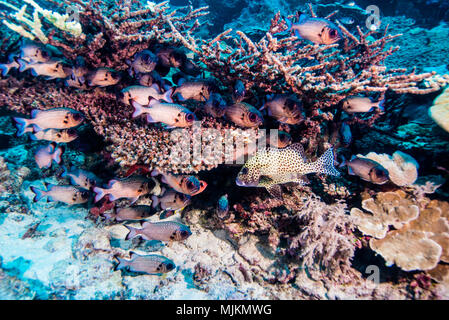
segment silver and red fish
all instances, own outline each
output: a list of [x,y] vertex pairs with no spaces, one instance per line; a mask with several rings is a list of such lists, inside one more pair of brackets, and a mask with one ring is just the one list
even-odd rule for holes
[[334,23],[328,20],[320,18],[311,17],[306,14],[300,12],[297,14],[298,22],[294,23],[289,19],[286,19],[288,30],[295,34],[298,38],[308,40],[316,44],[323,44],[328,45],[333,44],[344,38],[338,26]]
[[193,81],[182,81],[178,82],[179,86],[175,89],[172,96],[176,97],[180,101],[193,100],[202,102],[206,102],[208,100],[213,89],[213,85],[211,81],[203,80],[197,80]]
[[36,187],[32,186],[30,187],[31,191],[36,194],[33,201],[36,202],[47,196],[47,202],[57,201],[58,202],[62,202],[71,205],[86,203],[89,199],[90,195],[89,191],[76,187],[72,186],[68,186],[56,185],[46,183],[46,190],[42,190]]
[[152,206],[144,205],[137,205],[133,206],[118,208],[112,213],[107,214],[107,218],[114,219],[119,222],[124,221],[136,221],[145,219],[155,214],[156,210]]
[[67,66],[60,60],[50,60],[46,62],[32,63],[26,61],[22,59],[18,59],[17,61],[19,65],[19,71],[22,72],[30,69],[33,76],[44,76],[50,79],[61,79],[68,77],[71,73],[71,69]]
[[287,95],[272,95],[274,96],[269,96],[267,101],[259,110],[267,109],[269,116],[276,118],[279,122],[293,125],[298,124],[304,120],[304,118],[301,101],[300,101],[294,97]]
[[43,63],[48,62],[51,58],[51,51],[46,48],[43,45],[25,40],[22,44],[20,48],[20,58],[30,63]]
[[152,196],[152,205],[155,209],[158,205],[162,210],[182,211],[186,206],[190,204],[191,200],[191,196],[181,193],[179,193],[173,190],[167,190],[163,195],[158,197],[156,196]]
[[71,185],[79,186],[87,190],[92,190],[95,186],[99,185],[99,179],[94,173],[83,170],[78,168],[72,167],[70,170],[63,166],[63,171],[61,175],[62,178],[69,178]]
[[127,269],[132,272],[143,273],[151,275],[161,275],[168,272],[172,271],[176,267],[173,261],[163,256],[154,254],[146,255],[139,255],[131,251],[130,256],[130,260],[122,259],[124,258],[115,257],[119,262],[115,269],[116,270]]
[[374,111],[372,110],[377,109],[383,112],[384,110],[385,98],[375,102],[372,98],[359,96],[352,96],[345,99],[341,102],[343,111],[350,114],[355,113],[364,113]]
[[120,74],[116,71],[110,68],[99,68],[91,72],[86,76],[88,85],[91,86],[97,86],[104,87],[113,85],[117,84],[120,80],[121,78]]
[[204,106],[204,111],[209,115],[215,118],[218,118],[223,117],[226,111],[226,103],[225,101],[219,93],[212,93],[207,101]]
[[187,225],[182,224],[174,221],[165,221],[161,222],[143,222],[141,225],[142,229],[139,229],[125,225],[125,226],[129,231],[125,239],[127,240],[132,239],[139,236],[146,240],[169,241],[183,241],[187,239],[192,233]]
[[84,120],[84,116],[79,112],[75,110],[67,108],[54,108],[46,110],[41,110],[35,109],[31,111],[31,119],[16,117],[12,118],[15,120],[18,131],[16,135],[20,136],[24,134],[26,128],[32,126],[34,132],[36,132],[47,129],[67,129],[75,127],[82,123]]
[[202,192],[207,186],[207,182],[200,180],[194,176],[190,175],[174,175],[166,173],[162,173],[156,170],[152,170],[154,171],[150,174],[153,176],[162,175],[161,181],[169,186],[178,192],[191,196],[196,195]]
[[347,166],[348,170],[348,174],[353,175],[359,176],[362,180],[381,185],[387,183],[389,180],[389,173],[382,165],[377,162],[373,160],[364,158],[360,158],[356,156],[353,156],[350,161],[344,161],[339,167]]
[[260,126],[263,122],[263,117],[259,110],[258,110],[253,106],[249,104],[243,102],[239,102],[227,107],[225,112],[226,118],[233,122],[237,125],[241,127],[248,128],[254,128]]
[[158,61],[158,57],[154,53],[149,50],[143,50],[135,54],[132,61],[128,60],[126,62],[130,67],[129,72],[131,76],[141,73],[149,73],[154,70],[156,66]]
[[177,104],[167,103],[161,103],[156,100],[151,100],[147,108],[146,107],[132,100],[132,104],[134,108],[134,112],[132,116],[134,118],[142,114],[147,114],[147,122],[152,123],[160,123],[164,124],[166,128],[177,128],[188,127],[192,126],[196,118],[194,113],[188,109],[182,106]]
[[155,178],[148,179],[144,177],[138,176],[132,176],[127,178],[118,180],[114,179],[109,181],[107,188],[94,187],[93,191],[96,193],[95,202],[97,202],[102,199],[105,195],[109,195],[109,200],[114,201],[122,198],[126,198],[130,200],[131,204],[137,201],[140,196],[150,193],[157,195],[161,194],[161,190],[159,182]]
[[34,157],[36,163],[40,169],[45,168],[47,168],[51,167],[53,161],[57,163],[58,165],[61,161],[61,156],[63,152],[63,148],[59,147],[56,147],[56,143],[52,143],[47,146],[43,146],[37,149],[37,151]]
[[161,100],[171,103],[173,102],[171,96],[173,92],[173,88],[163,93],[160,92],[160,87],[156,84],[154,84],[149,87],[137,85],[132,86],[124,88],[121,92],[121,98],[124,103],[129,104],[134,101],[141,105],[148,105],[152,99]]
[[76,131],[72,129],[64,129],[60,130],[54,129],[45,129],[47,130],[42,130],[34,133],[29,136],[33,140],[44,140],[59,143],[68,143],[78,138],[78,135]]

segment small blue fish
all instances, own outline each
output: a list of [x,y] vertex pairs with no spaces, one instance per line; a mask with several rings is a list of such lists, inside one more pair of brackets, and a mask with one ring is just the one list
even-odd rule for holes
[[232,94],[233,101],[236,102],[240,102],[245,98],[246,92],[245,86],[241,80],[237,80],[235,83]]
[[347,146],[352,142],[352,134],[351,129],[349,125],[345,120],[344,122],[342,122],[340,129],[340,134],[342,143]]
[[222,196],[218,200],[216,212],[218,217],[221,219],[225,218],[227,215],[229,211],[229,206],[228,195],[226,194]]

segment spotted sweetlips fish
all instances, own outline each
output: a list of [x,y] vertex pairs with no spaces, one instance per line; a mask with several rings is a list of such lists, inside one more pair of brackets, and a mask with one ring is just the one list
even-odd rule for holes
[[307,162],[303,146],[298,143],[289,146],[283,149],[269,148],[256,152],[253,157],[248,160],[242,168],[236,179],[236,184],[240,186],[251,187],[265,187],[270,194],[278,198],[282,198],[281,184],[292,183],[303,185],[307,183],[306,175],[310,173],[318,173],[338,176],[341,174],[334,168],[334,163],[333,148],[328,149],[316,162]]

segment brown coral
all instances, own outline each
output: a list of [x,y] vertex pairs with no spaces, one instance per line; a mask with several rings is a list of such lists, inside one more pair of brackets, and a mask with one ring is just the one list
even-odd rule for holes
[[367,235],[380,239],[384,238],[389,230],[389,226],[392,226],[397,229],[402,228],[406,223],[415,219],[419,216],[419,207],[409,200],[405,198],[405,193],[400,191],[377,194],[376,199],[370,198],[362,201],[362,208],[369,212],[368,214],[357,208],[351,208],[351,215],[354,219],[354,223],[360,231]]

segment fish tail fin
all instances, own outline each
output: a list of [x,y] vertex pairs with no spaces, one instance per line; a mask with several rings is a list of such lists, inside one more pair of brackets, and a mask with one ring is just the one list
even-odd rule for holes
[[172,95],[173,93],[173,88],[171,88],[163,94],[163,98],[166,102],[171,103],[173,103]]
[[117,256],[115,256],[113,257],[117,260],[118,264],[114,267],[114,271],[120,270],[126,268],[128,264],[128,261],[124,259]]
[[63,171],[61,174],[62,179],[63,178],[67,177],[68,172],[68,168],[67,167],[63,165],[62,167]]
[[55,162],[59,164],[60,162],[61,164],[61,157],[63,152],[63,148],[59,147],[60,148],[57,148],[54,152],[52,156],[52,158]]
[[385,97],[378,103],[378,107],[381,112],[385,112],[385,102],[386,98]]
[[16,123],[16,128],[18,129],[17,136],[22,136],[25,132],[25,130],[29,123],[28,121],[29,121],[28,119],[17,117],[13,117],[13,118]]
[[25,60],[21,59],[17,59],[17,63],[19,64],[19,71],[22,72],[28,69],[29,65],[27,64]]
[[152,207],[155,208],[158,206],[159,202],[159,198],[156,196],[154,195],[151,197],[152,201]]
[[5,77],[8,73],[10,69],[10,67],[8,65],[4,64],[0,64],[0,68],[2,76]]
[[129,231],[125,238],[125,240],[129,240],[134,238],[138,235],[137,230],[138,229],[125,225],[124,225]]
[[316,167],[316,172],[322,173],[330,175],[338,176],[340,175],[339,171],[335,169],[334,164],[334,159],[333,148],[329,148],[314,164]]
[[287,25],[288,28],[287,31],[290,31],[292,27],[292,20],[287,17],[285,17],[285,21]]
[[32,186],[31,185],[30,189],[35,195],[33,199],[33,202],[36,202],[40,200],[44,197],[46,196],[46,192],[36,187]]
[[160,174],[160,172],[156,169],[155,169],[151,172],[151,176],[154,177]]
[[97,202],[101,200],[105,195],[105,189],[97,187],[94,187],[93,192],[95,192],[96,196],[95,194],[95,202]]
[[137,117],[142,114],[143,114],[143,106],[137,102],[133,100],[132,101],[132,106],[134,107],[134,111],[132,115],[133,118]]
[[342,161],[338,166],[338,168],[341,168],[347,165],[347,161],[345,157],[343,155],[342,157]]

